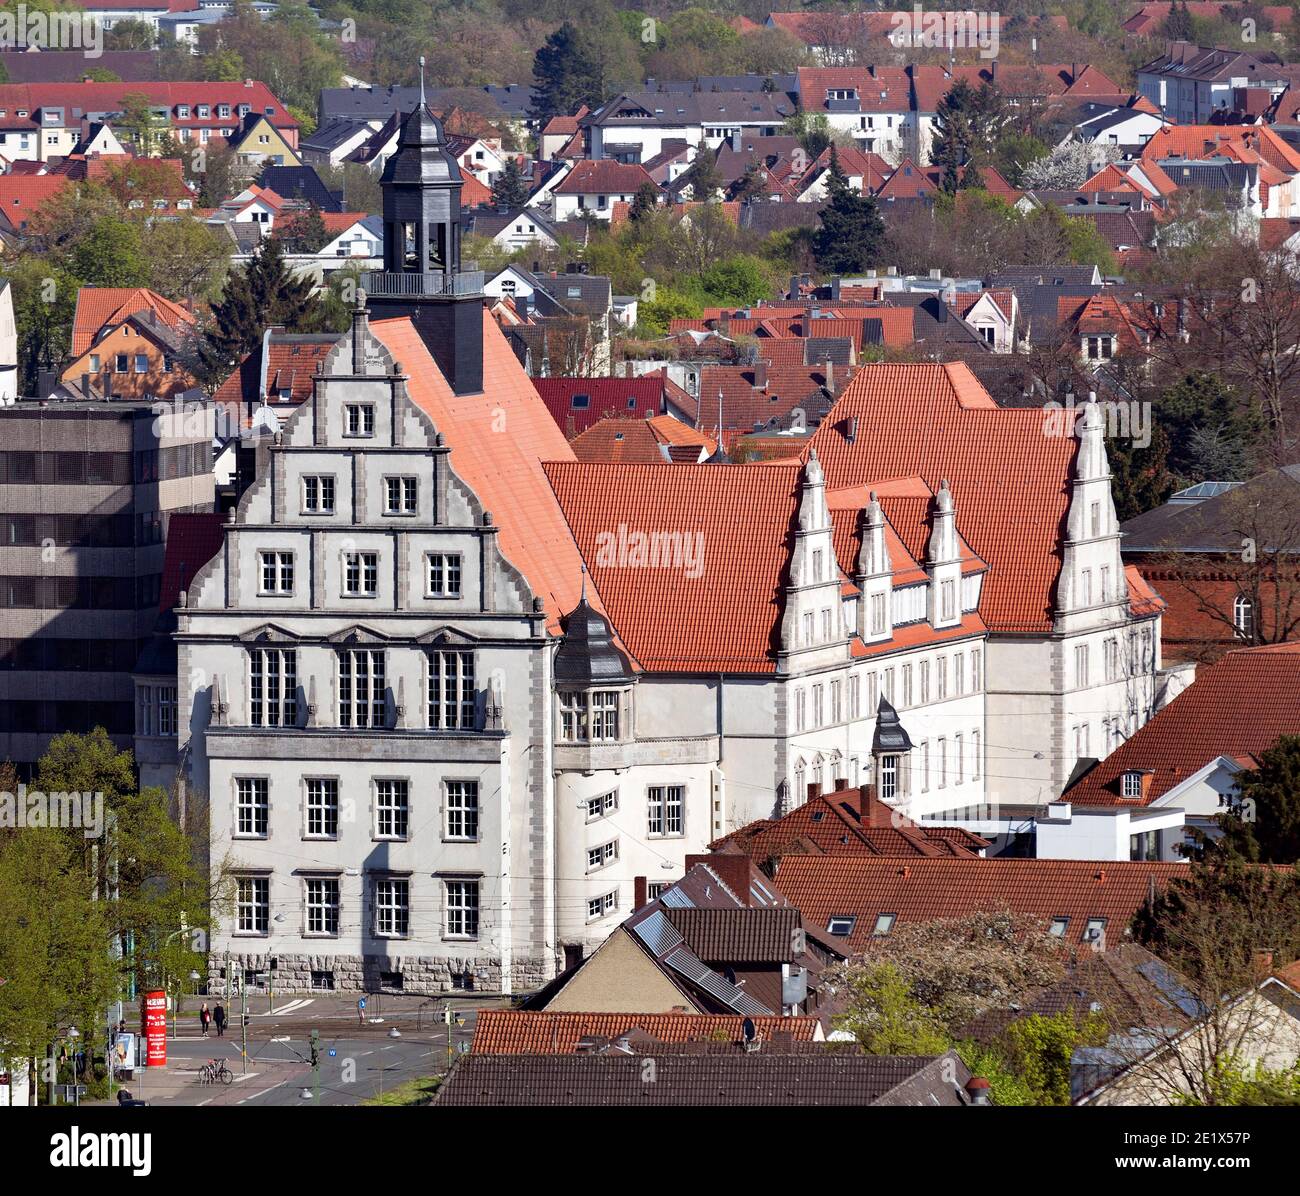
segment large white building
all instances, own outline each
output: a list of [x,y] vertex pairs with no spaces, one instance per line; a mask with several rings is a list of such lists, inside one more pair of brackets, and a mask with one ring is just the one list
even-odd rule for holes
[[1078,437],[1052,437],[1039,413],[998,409],[963,365],[871,366],[859,372],[800,460],[749,466],[580,464],[482,305],[482,276],[459,270],[459,172],[434,117],[424,108],[409,116],[385,173],[385,268],[367,277],[368,304],[323,363],[309,398],[262,449],[258,474],[178,611],[179,761],[186,790],[208,797],[212,862],[232,894],[218,909],[212,965],[275,971],[276,988],[529,989],[601,941],[631,908],[636,877],[662,887],[716,836],[804,801],[809,786],[868,783],[914,816],[967,812],[990,801],[1043,804],[1057,796],[1078,760],[1139,725],[1161,699],[1159,601],[1123,568],[1098,414],[1089,408]]

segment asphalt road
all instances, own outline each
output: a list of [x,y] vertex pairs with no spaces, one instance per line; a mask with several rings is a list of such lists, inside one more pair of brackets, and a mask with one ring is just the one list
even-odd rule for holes
[[[135,1096],[155,1105],[218,1106],[307,1106],[317,1099],[321,1105],[357,1105],[409,1081],[444,1071],[449,1061],[447,1028],[441,1013],[449,1004],[458,1020],[451,1028],[452,1051],[469,1048],[479,1005],[509,1004],[497,998],[426,1000],[411,998],[368,998],[365,1013],[358,1012],[355,997],[250,999],[247,1070],[242,1059],[238,1006],[223,1038],[197,1036],[191,1008],[181,1016],[181,1037],[168,1037],[168,1064],[164,1072],[140,1073],[127,1085]],[[224,1058],[236,1079],[229,1085],[200,1084],[197,1069],[213,1058]],[[315,1081],[310,1064],[310,1035],[313,1028],[320,1032],[320,1075]]]

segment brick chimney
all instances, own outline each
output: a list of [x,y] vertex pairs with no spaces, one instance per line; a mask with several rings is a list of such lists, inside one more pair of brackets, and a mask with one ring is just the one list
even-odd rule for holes
[[972,1106],[990,1106],[990,1084],[988,1080],[977,1076],[972,1076],[965,1087]]
[[645,906],[648,902],[648,895],[647,878],[644,876],[636,876],[634,879],[634,900],[633,909],[636,910]]
[[734,852],[722,852],[706,855],[687,855],[685,859],[685,867],[688,872],[697,864],[707,865],[740,900],[746,906],[751,905],[750,886],[750,859],[746,855]]
[[806,787],[806,794],[808,801],[821,796],[822,788],[820,783],[816,782],[809,782]]
[[755,389],[765,389],[767,385],[767,377],[768,367],[765,361],[760,360],[753,365],[754,383]]

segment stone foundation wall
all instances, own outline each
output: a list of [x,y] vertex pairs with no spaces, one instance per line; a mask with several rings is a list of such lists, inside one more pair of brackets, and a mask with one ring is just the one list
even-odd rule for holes
[[[473,991],[488,993],[526,992],[540,987],[556,975],[556,961],[552,956],[516,957],[508,985],[504,988],[500,957],[488,956],[461,957],[324,955],[275,954],[277,967],[270,973],[270,954],[229,954],[222,952],[209,956],[210,987],[215,991],[223,988],[222,973],[228,958],[233,975],[242,976],[245,971],[268,972],[276,993],[304,993],[321,990],[313,989],[312,972],[332,973],[334,992],[399,992],[429,995],[467,991],[463,983],[453,983],[453,976],[473,975]],[[393,972],[403,975],[400,989],[381,984],[381,974]]]

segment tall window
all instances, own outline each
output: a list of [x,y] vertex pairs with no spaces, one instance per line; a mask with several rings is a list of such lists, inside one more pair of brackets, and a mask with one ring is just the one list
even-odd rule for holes
[[446,838],[465,841],[477,841],[479,832],[479,808],[478,785],[472,781],[447,781],[446,786]]
[[409,832],[409,786],[406,780],[383,780],[376,783],[376,837],[380,839],[407,839]]
[[939,737],[936,746],[938,770],[938,788],[946,788],[947,780],[947,740],[943,737]]
[[383,728],[387,726],[385,675],[385,660],[383,650],[346,650],[339,653],[339,726],[347,728]]
[[974,730],[971,737],[972,749],[972,779],[978,780],[981,773],[981,735],[979,730]]
[[408,476],[390,477],[385,479],[386,493],[386,514],[415,514],[417,510],[417,478]]
[[428,724],[431,729],[448,730],[473,730],[475,726],[474,658],[472,652],[448,650],[431,652],[429,660],[428,704]]
[[930,666],[929,661],[922,661],[919,665],[919,703],[924,706],[930,702]]
[[854,720],[860,717],[861,703],[861,678],[859,674],[854,674],[849,678],[848,687],[848,703],[849,719]]
[[177,686],[160,686],[156,688],[157,704],[157,735],[174,735],[177,731]]
[[333,838],[337,837],[339,804],[337,779],[319,778],[308,780],[306,784],[306,835],[313,838]]
[[1234,600],[1233,615],[1233,623],[1238,635],[1242,638],[1248,640],[1254,640],[1256,623],[1255,614],[1255,605],[1252,598],[1240,593]]
[[310,514],[332,514],[335,510],[335,478],[330,475],[308,475],[303,477],[303,512]]
[[886,627],[886,596],[882,594],[872,594],[871,599],[871,610],[870,633],[874,635],[884,634]]
[[593,691],[590,696],[590,723],[592,740],[601,742],[616,741],[619,737],[619,693],[615,691]]
[[339,928],[339,881],[334,878],[308,878],[305,882],[306,930],[309,935],[337,936]]
[[292,649],[252,649],[250,653],[250,723],[254,726],[295,726],[297,721],[296,691],[296,651]]
[[348,404],[345,409],[345,418],[347,435],[357,437],[370,437],[374,435],[375,421],[374,406],[367,404]]
[[479,880],[447,880],[446,885],[446,933],[449,937],[464,938],[477,938],[479,931]]
[[238,877],[236,897],[236,920],[237,932],[245,934],[267,934],[269,925],[269,877]]
[[901,667],[902,688],[901,693],[901,706],[910,707],[913,703],[913,665],[904,663]]
[[375,934],[381,937],[406,937],[409,932],[409,881],[403,878],[382,878],[374,881]]
[[378,562],[378,554],[371,552],[346,552],[344,556],[344,585],[343,589],[345,596],[375,596],[377,592]]
[[962,734],[958,733],[954,737],[954,783],[960,785],[964,778],[964,742]]
[[812,725],[815,729],[824,725],[824,709],[823,700],[824,686],[819,683],[811,686],[812,702]]
[[941,582],[940,589],[940,600],[941,620],[946,621],[953,620],[956,616],[956,585],[954,581],[949,580]]
[[654,786],[648,790],[648,833],[652,836],[679,836],[684,834],[684,788],[680,786]]
[[269,821],[269,782],[266,777],[236,778],[236,826],[238,836],[267,837]]
[[154,722],[153,691],[151,686],[138,686],[137,691],[137,709],[136,730],[138,735],[149,736],[154,734]]
[[937,700],[944,701],[947,697],[947,661],[942,657],[937,657],[935,664],[937,695]]
[[829,687],[830,695],[830,716],[832,724],[837,724],[843,721],[842,694],[842,682],[838,680],[832,680]]
[[899,760],[897,755],[883,755],[880,759],[880,797],[884,800],[893,800],[898,795],[898,776]]
[[261,594],[292,594],[294,586],[294,558],[292,552],[265,551],[260,553],[261,573]]
[[462,563],[460,554],[431,553],[427,555],[428,569],[428,597],[460,597],[462,590]]
[[971,681],[973,693],[979,693],[981,688],[981,652],[975,649],[971,654]]
[[1077,688],[1083,688],[1089,686],[1089,650],[1087,645],[1076,645],[1074,653],[1075,661],[1075,684]]
[[807,723],[807,695],[805,690],[801,688],[796,690],[794,695],[795,703],[795,732],[801,732],[805,730]]

